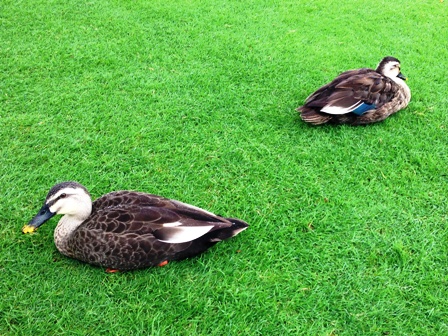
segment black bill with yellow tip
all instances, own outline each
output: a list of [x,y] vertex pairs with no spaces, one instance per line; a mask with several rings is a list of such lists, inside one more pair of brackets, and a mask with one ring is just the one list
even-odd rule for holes
[[407,80],[407,76],[406,78],[401,72],[396,76],[399,78],[405,81]]
[[38,227],[45,223],[48,220],[53,217],[56,213],[51,212],[48,205],[44,204],[36,216],[33,217],[28,223],[28,224],[23,227],[22,230],[23,233],[30,233],[36,231]]

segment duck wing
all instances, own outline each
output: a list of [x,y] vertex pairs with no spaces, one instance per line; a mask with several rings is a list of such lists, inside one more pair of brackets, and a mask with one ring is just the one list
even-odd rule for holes
[[304,104],[311,106],[317,106],[319,101],[320,101],[326,97],[330,96],[334,90],[337,84],[342,82],[355,75],[368,73],[374,71],[373,69],[363,68],[364,69],[349,70],[344,72],[340,74],[331,82],[323,86],[307,97]]
[[189,213],[193,216],[198,216],[202,219],[207,218],[212,218],[218,221],[221,217],[201,208],[175,200],[173,200],[157,195],[133,191],[123,191],[117,191],[106,194],[94,201],[92,205],[92,213],[102,210],[118,207],[131,206],[148,206],[160,208],[166,208],[182,212],[183,211]]
[[155,239],[159,240],[166,243],[179,243],[188,242],[196,239],[211,231],[233,226],[231,222],[224,218],[216,216],[198,208],[173,209],[173,208],[148,205],[134,205],[120,204],[122,205],[96,211],[78,228],[76,232],[89,231],[95,230],[104,233],[113,233],[119,235],[150,235]]
[[399,89],[397,85],[389,78],[384,76],[372,69],[361,69],[348,71],[340,75],[332,82],[318,90],[307,99],[306,106],[320,109],[320,111],[330,114],[344,114],[352,112],[358,115],[361,115],[370,110],[378,108],[387,103],[392,99]]

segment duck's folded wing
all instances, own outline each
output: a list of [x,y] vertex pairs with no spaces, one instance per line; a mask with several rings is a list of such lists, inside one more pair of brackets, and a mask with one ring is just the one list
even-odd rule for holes
[[99,211],[79,227],[77,231],[88,230],[96,230],[103,233],[109,233],[132,236],[133,235],[151,235],[156,239],[168,243],[182,243],[191,241],[200,237],[211,231],[232,226],[232,223],[226,219],[215,216],[210,216],[206,212],[202,217],[199,211],[192,212],[187,209],[184,211],[176,211],[166,208],[147,206],[130,206],[111,209],[110,208],[105,211]]
[[200,220],[215,221],[220,222],[222,218],[208,211],[198,207],[175,200],[173,200],[157,195],[133,191],[114,191],[99,198],[93,202],[93,208],[92,213],[98,211],[107,209],[108,213],[112,209],[125,209],[133,206],[136,207],[138,206],[144,208],[148,207],[165,208],[184,213],[185,215],[189,215]]
[[220,229],[231,227],[232,223],[224,218],[218,217],[201,209],[193,207],[193,208],[185,207],[187,208],[178,209],[158,208],[156,209],[160,216],[160,218],[155,223],[153,233],[154,237],[159,240],[166,243],[182,243],[192,241],[204,235],[209,232]]
[[361,68],[363,69],[349,70],[344,72],[340,74],[331,82],[321,87],[317,90],[308,96],[305,101],[305,104],[311,107],[322,107],[327,104],[325,102],[334,91],[336,86],[340,83],[356,75],[364,75],[375,71],[367,68]]
[[352,76],[342,81],[336,85],[333,92],[326,100],[326,104],[320,111],[330,114],[345,114],[351,112],[360,115],[370,110],[378,108],[391,100],[397,90],[397,85],[390,79],[375,72],[367,74],[360,74]]

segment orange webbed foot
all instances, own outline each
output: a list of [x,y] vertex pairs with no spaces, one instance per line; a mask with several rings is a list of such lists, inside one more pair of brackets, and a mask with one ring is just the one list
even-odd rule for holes
[[162,267],[168,264],[168,260],[166,260],[158,264],[159,267]]
[[108,268],[104,271],[106,271],[106,273],[116,273],[121,272],[117,269]]

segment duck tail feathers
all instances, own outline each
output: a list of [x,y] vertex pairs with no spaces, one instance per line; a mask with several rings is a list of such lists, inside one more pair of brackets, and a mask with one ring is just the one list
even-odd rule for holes
[[300,116],[302,120],[308,123],[315,125],[319,125],[324,124],[330,121],[332,116],[319,113],[313,109],[305,106],[303,106],[297,109],[300,113]]
[[249,225],[245,222],[239,219],[233,218],[224,218],[226,219],[232,223],[232,226],[215,231],[212,233],[215,233],[214,238],[213,236],[212,241],[220,241],[228,239],[233,237],[237,235],[241,232],[248,228]]
[[233,236],[237,235],[237,234],[246,229],[250,226],[245,222],[239,219],[233,218],[225,218],[228,220],[233,223],[231,228],[234,233]]

